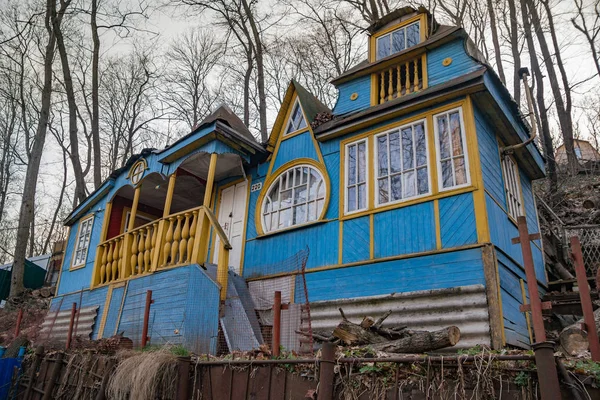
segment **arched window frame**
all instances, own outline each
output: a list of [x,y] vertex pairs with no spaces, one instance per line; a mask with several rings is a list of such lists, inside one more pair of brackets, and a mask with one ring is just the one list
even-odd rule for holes
[[[267,179],[257,201],[257,206],[255,218],[258,234],[262,235],[275,233],[317,223],[323,220],[329,203],[330,195],[330,183],[324,167],[312,159],[299,159],[285,164],[272,173]],[[306,202],[299,204],[293,204],[293,192],[292,195],[292,202],[290,207],[292,214],[292,223],[288,226],[271,229],[267,229],[265,218],[265,205],[270,193],[276,184],[280,182],[281,178],[291,170],[301,167],[308,167],[316,172],[321,178],[324,191],[324,196],[315,198],[315,200],[308,200],[308,194]],[[298,205],[305,204],[308,213],[308,203],[315,201],[316,206],[317,200],[323,200],[323,206],[319,213],[317,209],[317,218],[309,221],[293,224],[293,208]]]
[[[147,168],[147,164],[145,159],[141,159],[134,163],[132,167],[130,169],[128,173],[127,177],[134,186],[136,186],[141,182],[144,177],[145,172]],[[137,171],[136,171],[140,166],[142,168],[141,172],[137,173]],[[139,179],[135,179],[133,178],[139,177]]]

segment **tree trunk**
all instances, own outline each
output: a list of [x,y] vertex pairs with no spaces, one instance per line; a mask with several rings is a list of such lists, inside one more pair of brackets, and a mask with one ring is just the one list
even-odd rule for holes
[[494,8],[493,0],[487,0],[488,11],[490,19],[490,28],[492,35],[492,39],[494,48],[494,52],[498,71],[499,76],[503,84],[507,84],[506,83],[502,62],[502,58],[497,28],[495,11]]
[[[30,157],[26,172],[19,214],[19,219],[11,280],[10,297],[15,297],[24,291],[23,281],[26,255],[30,225],[33,218],[33,209],[41,159],[46,137],[51,102],[52,86],[52,68],[56,38],[52,28],[53,25],[51,21],[56,13],[54,0],[46,0],[46,9],[45,24],[48,35],[48,41],[45,48],[44,59],[44,81],[38,122]],[[60,24],[62,17],[56,21]]]
[[513,95],[516,102],[520,105],[521,96],[520,81],[519,71],[521,67],[520,55],[518,38],[519,38],[517,15],[515,0],[508,0],[510,21],[510,27],[511,49],[514,63],[513,64]]
[[[81,203],[86,197],[85,181],[81,164],[79,152],[79,144],[77,120],[77,109],[71,71],[69,64],[67,51],[60,25],[57,21],[57,17],[53,18],[53,26],[62,67],[65,88],[67,99],[69,114],[69,128],[70,156],[73,168],[75,179],[75,190],[74,197],[76,203]],[[69,5],[71,0],[63,2],[65,10]]]
[[536,100],[538,104],[538,110],[540,115],[542,143],[544,147],[544,152],[546,159],[547,172],[550,179],[550,188],[552,193],[556,189],[557,181],[557,176],[556,165],[554,155],[553,140],[550,133],[547,110],[544,97],[544,84],[543,75],[538,61],[529,20],[526,10],[525,0],[521,0],[522,15],[524,31],[530,58],[531,65],[536,84]]
[[454,325],[440,330],[432,332],[426,331],[414,331],[407,337],[391,341],[369,345],[370,348],[376,351],[380,351],[394,353],[420,353],[454,346],[460,341],[460,329]]
[[[589,345],[587,332],[581,329],[584,320],[582,318],[574,324],[563,329],[559,336],[559,341],[561,346],[565,353],[571,356],[576,356],[582,354],[589,349]],[[597,331],[600,330],[600,308],[593,312],[594,314],[595,326]]]
[[[574,151],[574,144],[572,118],[570,111],[566,106],[563,99],[551,54],[547,44],[536,7],[531,0],[525,0],[527,7],[522,9],[522,13],[531,15],[531,21],[539,43],[554,99],[565,147],[565,152],[567,156],[569,173],[573,176],[577,174],[579,167],[578,161]],[[568,87],[564,87],[565,92],[571,89]]]
[[250,24],[253,38],[254,48],[256,55],[257,71],[259,106],[259,114],[260,124],[261,142],[266,143],[268,139],[267,126],[267,111],[265,85],[264,65],[263,58],[264,49],[261,36],[252,11],[247,1],[248,0],[242,0],[242,2],[246,16]]
[[102,184],[101,167],[101,152],[100,145],[99,122],[99,62],[100,42],[97,23],[97,14],[98,0],[92,0],[91,11],[91,28],[93,44],[92,55],[92,94],[91,92],[92,102],[91,130],[93,153],[93,168],[94,188],[96,189]]

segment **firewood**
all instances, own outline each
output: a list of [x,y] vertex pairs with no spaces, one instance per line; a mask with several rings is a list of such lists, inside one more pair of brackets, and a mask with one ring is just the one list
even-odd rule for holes
[[363,320],[360,325],[362,328],[367,329],[372,328],[370,327],[374,326],[375,322],[373,318],[369,316],[367,316],[363,318]]
[[[581,319],[572,325],[568,326],[561,331],[559,338],[560,346],[565,353],[571,356],[576,356],[582,354],[589,349],[589,345],[587,332],[582,329],[583,319]],[[600,330],[600,308],[594,311],[595,327],[597,331]]]
[[376,321],[373,326],[376,329],[380,328],[387,317],[389,317],[390,314],[391,316],[392,310],[388,310],[385,314]]
[[460,329],[454,325],[440,330],[432,332],[426,331],[413,331],[411,335],[401,339],[372,344],[368,346],[372,350],[394,353],[420,353],[454,346],[460,341]]
[[358,345],[362,345],[372,343],[381,343],[387,341],[387,339],[377,333],[373,332],[347,320],[343,320],[333,331],[334,336],[342,340],[345,344],[353,346]]

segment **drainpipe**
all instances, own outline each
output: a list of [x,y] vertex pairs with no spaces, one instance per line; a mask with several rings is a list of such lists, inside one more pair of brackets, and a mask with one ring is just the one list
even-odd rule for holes
[[536,136],[537,132],[537,126],[535,117],[535,113],[533,105],[531,90],[529,86],[527,77],[530,75],[528,68],[524,67],[519,69],[519,74],[524,84],[528,107],[529,111],[529,115],[531,128],[530,137],[526,141],[514,145],[506,146],[500,149],[503,155],[508,154],[512,154],[515,150],[526,146],[533,142]]

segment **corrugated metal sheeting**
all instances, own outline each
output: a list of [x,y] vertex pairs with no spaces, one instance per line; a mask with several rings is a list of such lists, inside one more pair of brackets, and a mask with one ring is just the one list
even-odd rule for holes
[[452,325],[458,326],[461,332],[460,342],[453,348],[468,348],[478,345],[490,345],[489,319],[485,289],[484,285],[471,285],[447,289],[416,291],[379,296],[374,296],[326,301],[314,302],[310,304],[311,312],[312,329],[332,331],[341,319],[338,309],[342,308],[349,319],[358,323],[367,315],[377,318],[390,309],[393,313],[385,321],[384,326],[401,326],[406,325],[409,329],[434,331]]
[[[41,327],[39,338],[41,340],[47,340],[66,341],[71,317],[71,309],[64,309],[58,312],[52,311],[48,313]],[[99,306],[89,306],[78,309],[75,315],[75,320],[73,330],[73,337],[80,336],[86,339],[91,339],[92,331],[98,311]]]

